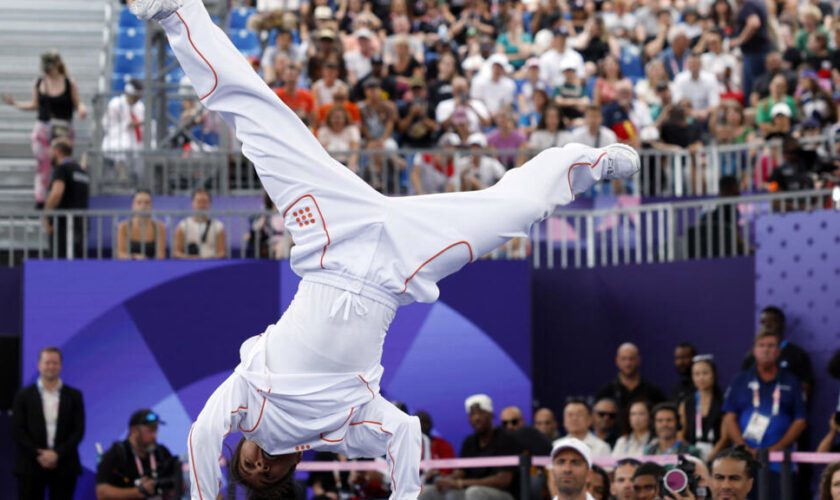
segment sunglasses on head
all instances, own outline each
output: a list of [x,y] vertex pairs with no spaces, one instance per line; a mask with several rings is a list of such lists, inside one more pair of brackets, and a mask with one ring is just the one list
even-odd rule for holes
[[506,420],[502,420],[501,422],[503,426],[514,426],[519,424],[520,420],[519,418],[513,418],[515,419]]

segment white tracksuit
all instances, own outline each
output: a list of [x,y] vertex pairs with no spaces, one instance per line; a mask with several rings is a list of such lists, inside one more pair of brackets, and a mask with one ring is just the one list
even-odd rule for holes
[[304,279],[291,305],[276,324],[242,344],[240,365],[209,399],[188,437],[193,499],[215,498],[221,476],[217,462],[225,434],[239,430],[271,455],[325,447],[351,457],[386,455],[394,499],[415,499],[419,493],[422,443],[418,419],[405,415],[379,396],[380,362],[384,338],[397,306],[415,301],[434,302],[439,294],[436,282],[516,236],[527,237],[531,226],[602,178],[604,152],[579,145],[548,149],[521,167],[510,171],[494,186],[483,191],[394,198],[382,196],[329,155],[290,109],[263,83],[225,34],[212,23],[200,0],[187,0],[182,8],[161,22],[177,57],[205,106],[221,115],[235,130],[244,154],[253,162],[264,187],[282,214],[295,243],[291,253],[292,269]]

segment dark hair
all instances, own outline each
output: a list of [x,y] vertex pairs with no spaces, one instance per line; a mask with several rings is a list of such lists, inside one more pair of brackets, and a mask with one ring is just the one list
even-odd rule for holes
[[592,465],[590,470],[601,476],[604,486],[604,488],[606,495],[605,499],[610,497],[610,478],[608,473],[601,467],[597,465]]
[[50,145],[51,148],[57,150],[62,156],[67,157],[72,157],[73,153],[73,145],[66,137],[60,137],[53,140]]
[[191,197],[191,199],[195,199],[195,197],[199,194],[206,194],[211,201],[212,201],[212,197],[210,193],[206,188],[202,187],[198,187],[193,190]]
[[590,404],[585,398],[581,397],[570,397],[565,400],[562,411],[564,412],[567,407],[573,404],[576,404],[584,406],[589,414],[591,414],[592,409]]
[[828,372],[832,377],[836,379],[840,379],[840,350],[837,350],[832,356],[828,364],[827,368]]
[[668,402],[664,402],[658,404],[654,406],[651,412],[652,419],[655,420],[657,413],[664,411],[672,411],[677,421],[679,421],[679,411],[676,405],[672,403]]
[[654,462],[645,462],[638,466],[638,467],[634,473],[633,478],[634,480],[639,477],[644,476],[651,476],[655,477],[658,483],[663,476],[664,476],[665,470],[662,466]]
[[719,190],[719,194],[722,196],[737,196],[739,193],[739,182],[737,178],[733,175],[723,175],[719,180],[718,186]]
[[550,110],[556,110],[559,118],[558,130],[563,130],[563,114],[561,108],[553,104],[548,104],[544,109],[541,114],[539,122],[537,128],[541,130],[547,129],[547,122],[546,117]]
[[719,453],[712,462],[712,466],[713,468],[715,463],[723,459],[730,459],[742,462],[745,464],[745,469],[750,478],[754,478],[758,464],[749,452],[742,445],[726,448]]
[[625,458],[619,459],[616,463],[616,468],[628,465],[634,467],[634,469],[639,467],[643,463],[639,460],[634,458]]
[[231,483],[241,485],[247,490],[246,498],[250,500],[293,500],[297,498],[296,490],[294,480],[294,475],[297,464],[292,465],[287,474],[275,482],[262,488],[256,488],[245,481],[241,474],[239,467],[241,451],[246,439],[243,437],[237,445],[231,457],[228,469]]
[[41,349],[39,353],[38,359],[40,360],[43,354],[46,353],[54,353],[58,355],[61,362],[62,360],[63,362],[63,356],[61,350],[57,347],[52,346],[48,346]]
[[696,355],[697,353],[696,347],[692,344],[684,341],[677,344],[676,348],[687,348],[691,350],[692,354],[692,355]]
[[783,331],[786,324],[786,317],[782,309],[773,305],[764,307],[761,312],[775,315],[779,320],[781,324]]
[[722,400],[722,392],[719,385],[718,374],[716,364],[713,358],[709,356],[704,356],[699,359],[693,361],[692,365],[699,363],[706,363],[710,368],[712,372],[714,379],[712,390],[712,395],[715,400]]
[[831,487],[831,483],[833,475],[840,470],[840,462],[833,462],[826,467],[821,476],[819,490],[819,500],[832,500]]

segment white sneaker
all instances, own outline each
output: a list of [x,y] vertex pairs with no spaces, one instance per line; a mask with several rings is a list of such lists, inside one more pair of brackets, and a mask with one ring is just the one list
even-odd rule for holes
[[639,154],[635,149],[627,145],[619,143],[616,143],[599,149],[607,153],[605,159],[606,163],[603,169],[604,179],[622,179],[631,177],[640,171],[641,162]]
[[152,20],[159,21],[167,17],[179,9],[183,4],[183,0],[135,0],[129,5],[130,10],[134,15],[143,20]]

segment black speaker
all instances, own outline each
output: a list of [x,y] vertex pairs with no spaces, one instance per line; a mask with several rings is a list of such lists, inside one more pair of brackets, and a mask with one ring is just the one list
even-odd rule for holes
[[21,338],[17,336],[11,337],[0,336],[0,411],[6,411],[11,409],[13,399],[16,392],[20,386],[21,373],[20,346]]

